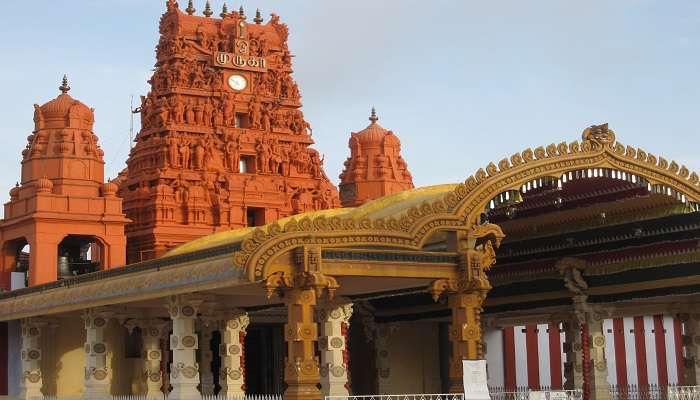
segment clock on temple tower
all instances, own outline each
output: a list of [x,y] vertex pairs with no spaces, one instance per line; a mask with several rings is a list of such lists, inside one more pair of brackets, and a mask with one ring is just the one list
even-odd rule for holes
[[250,25],[243,12],[222,13],[221,18],[202,17],[180,10],[175,1],[169,1],[167,11],[161,18],[155,70],[150,80],[151,90],[141,100],[141,128],[124,170],[118,180],[126,216],[135,221],[126,228],[128,261],[133,262],[157,257],[174,246],[214,232],[249,226],[263,225],[279,218],[303,212],[340,206],[337,190],[324,174],[320,154],[312,148],[311,130],[302,113],[299,89],[292,77],[291,55],[287,46],[288,29],[275,14],[264,25],[259,13]]

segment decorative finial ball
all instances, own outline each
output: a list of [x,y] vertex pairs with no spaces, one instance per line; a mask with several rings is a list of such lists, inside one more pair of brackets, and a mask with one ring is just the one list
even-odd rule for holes
[[53,187],[53,183],[51,180],[44,176],[36,181],[35,184],[36,191],[39,193],[49,193],[51,192]]
[[114,183],[110,181],[109,181],[101,185],[101,195],[104,197],[114,197],[116,194],[118,190],[118,186]]
[[19,199],[20,187],[18,182],[9,192],[11,200],[17,200]]

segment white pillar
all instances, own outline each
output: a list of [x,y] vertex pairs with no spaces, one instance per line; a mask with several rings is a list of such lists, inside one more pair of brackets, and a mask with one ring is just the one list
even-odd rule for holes
[[83,318],[85,322],[86,333],[85,352],[86,356],[85,363],[85,375],[83,399],[89,400],[98,399],[104,399],[110,397],[111,381],[112,376],[110,368],[107,365],[107,347],[104,336],[104,332],[113,313],[97,309],[86,309],[83,314]]
[[353,311],[352,303],[346,302],[335,302],[325,305],[317,312],[317,320],[320,330],[319,346],[321,351],[321,366],[320,371],[322,392],[324,396],[348,396],[348,366],[346,360],[346,353],[347,345],[344,330],[349,327],[349,321]]
[[591,363],[590,367],[591,371],[590,376],[590,400],[611,400],[609,384],[607,381],[608,370],[607,369],[607,363],[605,355],[605,339],[603,327],[603,321],[605,317],[604,313],[594,312],[589,318],[588,324],[589,344]]
[[136,326],[141,330],[141,334],[143,346],[142,361],[142,379],[141,384],[145,389],[144,395],[149,399],[163,399],[163,372],[161,369],[161,365],[163,357],[160,341],[169,324],[164,320],[155,318],[153,319],[135,319],[127,321],[125,325],[131,332]]
[[198,347],[198,339],[195,329],[195,323],[197,316],[197,311],[202,301],[188,298],[182,295],[170,297],[169,304],[169,311],[172,321],[173,332],[170,338],[170,344],[173,354],[170,377],[172,389],[169,396],[169,400],[198,400],[202,397],[196,387],[200,384],[199,373],[199,366],[196,360],[196,351]]
[[40,342],[42,330],[47,324],[36,318],[21,319],[21,354],[22,374],[19,399],[29,399],[37,397],[41,398],[43,395],[41,391],[42,385],[42,373],[40,364],[42,356]]
[[217,327],[216,321],[212,319],[209,318],[200,320],[200,336],[201,340],[200,353],[200,363],[201,395],[213,395],[215,387],[214,382],[214,378],[212,370],[213,353],[211,349],[211,343],[213,332]]
[[250,321],[248,315],[243,311],[233,311],[224,317],[221,328],[221,343],[219,352],[221,357],[221,366],[219,383],[221,387],[221,391],[218,395],[229,397],[241,397],[245,396],[245,392],[243,388],[245,383],[245,376],[244,353],[245,349],[244,342],[246,329]]

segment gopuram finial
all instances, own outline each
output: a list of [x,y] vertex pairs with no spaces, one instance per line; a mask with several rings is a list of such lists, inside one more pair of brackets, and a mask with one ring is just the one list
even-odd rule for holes
[[192,0],[189,0],[187,8],[184,10],[186,11],[188,15],[193,15],[196,10],[194,7],[193,2]]
[[263,20],[261,13],[259,9],[256,9],[256,14],[254,20],[254,21],[256,24],[260,24],[264,21]]
[[245,19],[245,14],[243,6],[241,5],[239,9],[239,14],[241,18]]
[[210,1],[208,0],[207,0],[205,4],[205,8],[203,12],[203,15],[208,18],[212,16],[213,14],[213,13],[211,9]]
[[379,118],[377,116],[376,112],[375,107],[372,107],[371,111],[371,115],[370,115],[369,119],[373,125],[374,124],[378,121]]
[[220,16],[221,18],[225,18],[228,14],[227,4],[224,1],[222,8],[222,12],[221,10]]
[[60,91],[64,94],[65,94],[71,89],[69,85],[68,84],[68,79],[66,74],[65,73],[62,79],[62,84],[59,88]]

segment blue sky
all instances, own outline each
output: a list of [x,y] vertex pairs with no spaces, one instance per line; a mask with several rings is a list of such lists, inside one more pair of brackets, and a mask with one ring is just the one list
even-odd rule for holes
[[[335,183],[348,153],[348,133],[365,128],[371,105],[376,107],[382,125],[398,134],[416,186],[461,181],[480,167],[526,148],[579,138],[582,130],[592,124],[609,122],[619,140],[700,170],[698,127],[700,103],[700,2],[627,0],[574,2],[570,1],[364,0],[342,1],[247,1],[242,2],[249,16],[259,7],[265,16],[276,11],[289,26],[296,79],[301,89],[306,117],[313,127],[316,146],[325,156],[327,173]],[[68,73],[73,96],[96,109],[95,131],[105,152],[106,175],[112,177],[124,167],[129,148],[129,101],[148,91],[146,82],[153,66],[159,19],[166,0],[38,0],[31,2],[4,0],[0,17],[0,84],[4,93],[0,98],[0,132],[2,136],[0,184],[9,190],[19,178],[20,155],[33,126],[33,103],[43,103],[56,96],[62,73]],[[194,0],[200,14],[205,0]],[[218,15],[222,1],[211,1]],[[228,3],[229,9],[237,9],[240,3]]]

